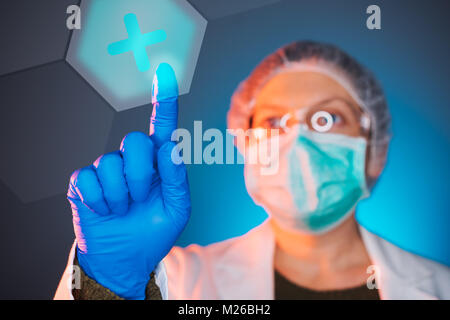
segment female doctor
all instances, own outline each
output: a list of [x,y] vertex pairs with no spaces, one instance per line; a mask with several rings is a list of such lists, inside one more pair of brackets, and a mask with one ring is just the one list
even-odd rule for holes
[[[355,209],[358,202],[369,195],[385,164],[390,136],[390,116],[383,92],[372,74],[351,57],[333,45],[301,41],[285,46],[266,58],[239,86],[232,98],[228,119],[228,129],[250,129],[256,137],[237,144],[238,149],[247,157],[270,139],[278,139],[276,174],[265,174],[262,162],[246,163],[244,169],[246,187],[253,200],[267,211],[269,218],[260,225],[242,236],[206,246],[193,245],[183,248],[172,246],[188,221],[190,213],[190,199],[186,171],[170,139],[177,122],[177,85],[173,70],[166,64],[159,65],[155,76],[152,91],[153,111],[149,136],[135,132],[124,137],[119,151],[100,156],[91,166],[75,171],[70,180],[68,198],[71,203],[76,240],[69,257],[69,262],[54,299],[148,299],[161,297],[167,299],[405,299],[450,298],[450,271],[448,267],[405,251],[364,229],[355,221]],[[278,135],[260,136],[261,129],[277,129]]]

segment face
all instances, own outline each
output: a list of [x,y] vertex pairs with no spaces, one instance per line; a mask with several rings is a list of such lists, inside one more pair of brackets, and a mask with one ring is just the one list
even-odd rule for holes
[[286,130],[282,128],[288,128],[301,122],[307,125],[311,129],[323,127],[329,121],[324,117],[313,117],[320,111],[324,111],[332,116],[332,125],[326,132],[343,134],[354,137],[366,135],[361,127],[360,120],[363,113],[358,105],[347,91],[333,79],[323,74],[315,72],[285,72],[276,76],[265,85],[257,96],[251,124],[252,128],[280,129],[281,134]]
[[[262,205],[271,216],[284,224],[287,228],[306,232],[321,233],[331,229],[349,217],[356,203],[367,195],[365,167],[366,169],[368,130],[363,122],[367,117],[349,92],[333,78],[318,72],[297,72],[280,73],[269,81],[261,90],[256,97],[251,124],[252,129],[260,128],[267,129],[279,129],[280,135],[278,170],[274,175],[268,176],[260,174],[261,164],[246,164],[244,173],[248,192],[256,203]],[[262,140],[253,140],[253,146],[258,146]],[[255,153],[258,148],[250,148],[250,154]]]

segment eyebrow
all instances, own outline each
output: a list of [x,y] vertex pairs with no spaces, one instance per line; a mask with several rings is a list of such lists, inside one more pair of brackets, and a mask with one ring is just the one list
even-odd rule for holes
[[314,107],[329,103],[329,102],[338,101],[344,102],[346,105],[352,108],[356,107],[360,107],[357,105],[355,105],[348,100],[344,98],[338,97],[331,97],[333,98],[328,98],[321,101],[315,104],[310,106],[310,107]]
[[[307,106],[308,108],[315,107],[319,107],[322,105],[324,105],[334,101],[339,101],[343,102],[349,107],[353,110],[351,111],[354,112],[354,109],[360,109],[362,112],[362,108],[358,105],[353,104],[352,102],[344,98],[338,97],[330,97],[332,98],[327,98],[316,103],[311,105]],[[260,105],[265,108],[269,108],[286,109],[287,105],[274,103],[266,104],[264,102]]]
[[338,97],[333,97],[321,101],[313,105],[309,106],[310,107],[319,107],[328,103],[335,101],[340,101],[345,103],[350,109],[355,116],[358,117],[359,115],[357,112],[357,110],[361,112],[362,114],[363,110],[362,107],[357,104],[354,104],[350,101],[344,98]]
[[[283,109],[290,108],[290,105],[284,104],[267,103],[264,103],[264,102],[260,104],[259,103],[260,107],[268,108],[273,109],[271,108],[279,109]],[[255,109],[254,107],[253,110]]]

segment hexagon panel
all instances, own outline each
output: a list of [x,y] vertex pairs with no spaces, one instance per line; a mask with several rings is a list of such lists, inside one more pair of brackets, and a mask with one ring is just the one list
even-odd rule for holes
[[50,62],[63,59],[69,39],[70,32],[66,26],[66,9],[69,5],[77,3],[77,0],[49,0],[31,1],[18,0],[14,1],[0,1],[0,28],[2,31],[2,43],[0,53],[0,75],[2,75],[24,69]]
[[210,21],[216,19],[252,10],[261,7],[279,2],[281,0],[215,0],[188,0],[193,5]]
[[115,112],[83,79],[63,60],[26,71],[0,77],[0,105],[9,111],[1,113],[0,122],[0,145],[2,146],[0,168],[0,179],[24,202],[30,202],[66,192],[70,175],[74,170],[91,164],[104,151]]
[[154,74],[158,65],[164,62],[170,64],[175,71],[179,84],[180,94],[188,93],[206,28],[207,22],[186,0],[94,0],[81,1],[82,24],[81,29],[74,31],[66,59],[118,112],[124,110],[150,103],[151,99],[151,87]]

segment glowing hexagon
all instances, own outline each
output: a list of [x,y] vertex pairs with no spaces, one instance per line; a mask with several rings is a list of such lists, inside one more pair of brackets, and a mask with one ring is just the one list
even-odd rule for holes
[[86,0],[81,2],[82,25],[80,30],[74,30],[66,59],[118,112],[151,102],[151,87],[153,76],[158,65],[164,62],[169,63],[175,71],[179,84],[179,94],[188,94],[206,28],[207,22],[186,0]]

